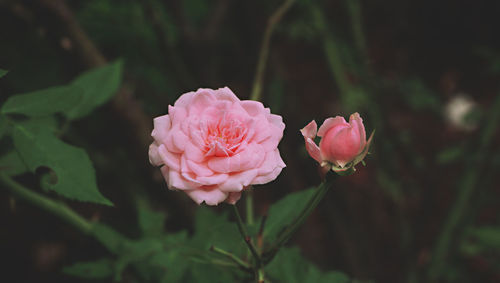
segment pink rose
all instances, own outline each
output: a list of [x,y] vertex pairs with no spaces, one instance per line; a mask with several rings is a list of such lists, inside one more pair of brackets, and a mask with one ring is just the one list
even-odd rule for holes
[[[337,172],[345,171],[351,168],[363,160],[367,153],[373,136],[373,132],[367,142],[364,125],[362,120],[358,113],[353,113],[349,119],[348,124],[343,117],[338,116],[334,118],[330,118],[326,119],[317,132],[317,125],[314,120],[302,129],[301,132],[305,140],[307,150],[311,157],[327,168]],[[314,139],[316,135],[322,138],[319,143],[319,147],[315,144]]]
[[259,102],[250,100],[240,101],[230,89],[226,87],[215,90],[209,89],[199,89],[195,92],[184,93],[168,110],[169,114],[155,118],[152,134],[154,140],[149,149],[150,162],[156,166],[162,166],[161,171],[170,189],[184,191],[198,204],[204,202],[209,205],[216,205],[221,202],[226,201],[233,204],[240,198],[242,190],[251,185],[268,183],[276,178],[285,166],[281,158],[277,147],[282,137],[285,126],[281,116],[273,114]]

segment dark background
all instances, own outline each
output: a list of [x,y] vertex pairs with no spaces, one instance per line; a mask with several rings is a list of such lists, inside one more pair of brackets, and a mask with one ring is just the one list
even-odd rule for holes
[[[460,219],[453,226],[441,282],[500,282],[499,232],[485,242],[472,236],[475,228],[486,226],[500,228],[499,186],[495,185],[500,166],[498,120],[494,114],[500,111],[498,100],[500,69],[500,3],[493,1],[394,1],[297,1],[277,27],[272,39],[261,100],[273,113],[282,115],[286,126],[280,150],[287,167],[274,183],[256,187],[254,196],[257,213],[264,214],[269,205],[288,193],[317,185],[320,181],[317,165],[306,153],[299,130],[314,118],[320,124],[325,118],[359,112],[364,120],[367,132],[376,131],[372,153],[354,175],[340,178],[312,216],[292,241],[300,246],[305,256],[324,269],[340,270],[355,278],[387,282],[424,282],[433,257],[433,252],[452,214]],[[158,210],[166,211],[168,230],[191,229],[195,204],[181,193],[168,191],[159,174],[148,162],[147,153],[153,117],[164,114],[180,94],[202,87],[216,88],[228,86],[242,99],[249,99],[260,46],[268,18],[282,1],[179,0],[163,1],[156,0],[16,1],[0,0],[0,67],[11,72],[0,81],[0,103],[10,95],[65,83],[83,71],[122,57],[125,64],[123,85],[115,99],[89,116],[73,124],[66,137],[70,142],[86,149],[95,164],[100,189],[116,206],[112,208],[68,202],[74,209],[88,218],[107,222],[129,235],[134,236],[133,194],[146,194]],[[13,199],[4,191],[0,191],[0,251],[1,281],[8,282],[79,282],[60,273],[60,268],[76,261],[96,258],[104,252],[100,245],[45,212]],[[462,124],[450,123],[445,110],[449,102],[460,95],[468,97],[476,106]],[[463,208],[454,209],[459,196],[468,197]],[[323,24],[308,6],[313,5],[323,16]],[[495,248],[471,252],[470,245]],[[337,73],[331,67],[339,62],[344,65]],[[25,182],[37,182],[34,176],[23,176]],[[228,209],[221,204],[216,210]]]

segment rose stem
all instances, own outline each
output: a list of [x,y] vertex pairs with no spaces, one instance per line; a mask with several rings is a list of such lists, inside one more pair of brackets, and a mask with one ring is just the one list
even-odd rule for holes
[[285,0],[281,6],[271,15],[268,21],[266,29],[264,33],[261,45],[257,67],[250,99],[258,101],[261,99],[261,95],[263,79],[269,51],[270,40],[276,26],[279,22],[283,16],[294,2],[294,0]]
[[[56,201],[49,198],[28,188],[27,188],[15,181],[5,173],[0,172],[0,183],[4,184],[6,189],[10,191],[14,196],[42,209],[63,220],[85,234],[93,237],[107,248],[108,244],[102,240],[98,233],[93,222],[89,221],[76,213],[64,203],[60,201]],[[115,245],[124,245],[130,240],[119,233],[120,237],[115,237],[114,242],[122,242]]]
[[6,189],[7,189],[16,197],[23,200],[51,213],[67,222],[85,234],[91,234],[92,230],[92,223],[79,215],[72,210],[63,203],[58,201],[55,201],[31,190],[16,182],[6,174],[0,171],[0,182],[4,184]]
[[260,253],[262,251],[263,243],[263,233],[265,224],[268,217],[266,213],[262,218],[260,225],[259,231],[257,235],[257,247]]
[[468,206],[470,205],[470,200],[474,192],[478,189],[477,185],[481,177],[485,162],[487,160],[490,146],[494,140],[494,134],[500,122],[500,94],[494,102],[487,118],[485,119],[486,123],[481,133],[478,143],[474,148],[477,148],[477,152],[472,156],[472,163],[467,167],[467,171],[458,182],[458,195],[450,211],[439,235],[433,251],[432,258],[428,271],[429,282],[436,282],[442,270],[450,249],[450,245],[453,235],[456,234],[459,224],[467,213]]
[[239,231],[247,245],[251,252],[256,262],[256,267],[259,268],[261,267],[261,259],[250,238],[245,228],[238,210],[236,206],[237,205],[232,205],[235,214],[237,219],[237,223]]
[[296,231],[305,221],[308,217],[314,210],[323,198],[326,193],[332,185],[334,181],[338,175],[332,172],[328,172],[325,181],[320,184],[313,196],[309,199],[308,203],[298,216],[293,220],[291,225],[288,226],[278,238],[264,254],[264,259],[265,263],[269,262],[275,255],[283,244],[285,244]]
[[210,250],[217,253],[229,258],[230,259],[237,264],[243,269],[248,271],[253,269],[251,267],[249,264],[233,254],[217,247],[215,246],[211,246]]
[[246,195],[246,219],[248,225],[253,225],[254,220],[253,205],[253,187],[251,187],[247,190]]

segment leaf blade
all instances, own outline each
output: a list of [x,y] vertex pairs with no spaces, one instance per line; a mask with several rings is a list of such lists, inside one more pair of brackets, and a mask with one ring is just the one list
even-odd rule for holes
[[6,75],[9,71],[1,69],[0,70],[0,78],[1,78]]
[[58,86],[22,94],[18,94],[10,97],[4,104],[1,109],[1,113],[6,114],[22,114],[31,117],[39,117],[51,115],[57,113],[67,113],[78,104],[83,94],[83,89],[76,86]]
[[98,191],[96,181],[95,172],[89,157],[84,150],[64,143],[49,132],[41,130],[34,125],[24,125],[16,124],[13,128],[13,137],[14,145],[22,159],[31,172],[35,173],[39,167],[49,167],[56,173],[58,180],[54,185],[46,181],[42,182],[42,186],[63,196],[70,199],[108,205],[113,204]]
[[121,84],[122,76],[122,70],[123,64],[121,60],[119,60],[114,63],[91,70],[81,75],[73,81],[70,85],[76,87],[82,88],[84,91],[82,99],[78,105],[67,113],[67,117],[70,119],[77,119],[87,115],[89,113],[95,108],[103,104],[111,98],[116,92]]
[[271,206],[268,213],[268,217],[264,228],[263,235],[266,239],[267,242],[272,242],[279,234],[284,229],[291,224],[291,221],[296,218],[305,207],[315,191],[315,189],[311,188],[305,190],[296,192],[289,194]]
[[62,272],[69,275],[81,278],[90,279],[105,279],[111,277],[113,273],[113,265],[111,259],[103,258],[95,261],[83,262],[79,262],[69,266],[63,268]]

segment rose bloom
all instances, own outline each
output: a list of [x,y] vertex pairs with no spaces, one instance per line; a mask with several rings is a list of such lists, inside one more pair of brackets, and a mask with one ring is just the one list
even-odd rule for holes
[[247,100],[240,101],[228,87],[215,90],[209,89],[199,89],[195,92],[184,93],[173,105],[168,107],[168,115],[160,116],[154,119],[154,127],[152,134],[154,140],[149,149],[149,159],[154,166],[162,166],[161,171],[170,190],[183,190],[198,204],[204,202],[209,205],[215,205],[224,201],[234,204],[241,196],[241,191],[250,185],[267,183],[275,179],[285,166],[277,147],[282,137],[285,126],[281,116],[273,114],[259,102]]
[[[358,113],[353,113],[349,119],[348,124],[343,117],[339,116],[326,119],[317,132],[317,123],[313,120],[300,131],[305,138],[306,149],[311,157],[320,163],[322,166],[337,172],[341,172],[346,171],[352,168],[354,171],[354,166],[363,160],[367,153],[373,136],[373,131],[367,142],[364,125],[362,120]],[[315,136],[321,137],[319,148],[314,141]]]

